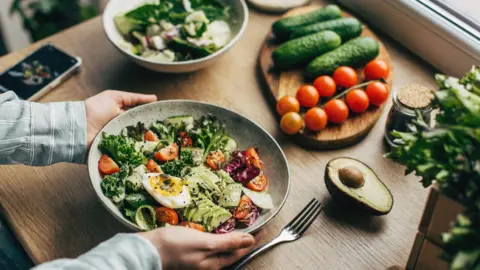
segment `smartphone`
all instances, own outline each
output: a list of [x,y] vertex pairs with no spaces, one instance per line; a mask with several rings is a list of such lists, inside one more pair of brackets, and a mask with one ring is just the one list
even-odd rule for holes
[[38,99],[79,70],[82,60],[78,57],[72,56],[57,48],[52,43],[47,43],[26,57],[18,63],[1,74],[0,75],[0,94],[7,91],[14,91],[20,99],[33,101]]

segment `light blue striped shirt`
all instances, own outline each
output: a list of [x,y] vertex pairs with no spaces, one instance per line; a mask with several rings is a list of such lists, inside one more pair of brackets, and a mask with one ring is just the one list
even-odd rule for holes
[[[86,118],[84,102],[62,102],[41,104],[19,100],[13,92],[8,92],[0,95],[0,164],[21,164],[37,166],[43,166],[61,162],[84,163],[87,149],[86,130]],[[137,269],[156,270],[161,269],[161,261],[156,249],[150,242],[136,234],[117,234],[116,236],[75,259],[61,259],[37,266],[34,270],[59,269],[116,269]]]

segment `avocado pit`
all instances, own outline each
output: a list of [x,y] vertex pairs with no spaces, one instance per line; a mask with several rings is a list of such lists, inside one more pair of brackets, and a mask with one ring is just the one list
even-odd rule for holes
[[359,188],[363,186],[365,182],[365,181],[364,177],[362,173],[357,167],[353,166],[347,166],[340,169],[339,170],[339,177],[341,182],[345,185],[352,188]]

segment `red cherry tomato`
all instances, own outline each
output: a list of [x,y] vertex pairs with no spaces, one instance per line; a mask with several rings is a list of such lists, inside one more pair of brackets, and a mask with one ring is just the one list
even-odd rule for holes
[[251,190],[258,191],[263,191],[266,187],[268,183],[268,181],[265,175],[261,175],[255,178],[248,182],[247,187],[248,188]]
[[342,123],[348,118],[349,112],[348,108],[344,101],[337,99],[333,99],[326,103],[324,109],[328,117],[328,119],[331,123],[340,124]]
[[389,93],[387,86],[383,83],[379,82],[372,82],[367,86],[366,90],[366,94],[367,94],[371,104],[376,105],[374,106],[379,106],[381,105],[388,99]]
[[282,97],[278,102],[276,108],[278,113],[283,116],[285,114],[289,112],[294,112],[298,113],[300,109],[300,104],[298,100],[295,97],[286,95],[288,96],[286,96]]
[[213,170],[217,170],[222,167],[225,161],[225,155],[220,151],[212,151],[214,152],[210,152],[205,159],[206,162],[209,167]]
[[147,163],[146,167],[147,167],[148,172],[156,173],[160,173],[161,171],[161,170],[158,164],[152,159],[150,159]]
[[205,228],[201,225],[193,222],[182,221],[179,225],[180,226],[182,226],[190,228],[203,232],[205,232]]
[[168,146],[164,148],[163,148],[159,151],[154,153],[155,158],[163,162],[173,160],[176,158],[177,158],[179,149],[178,145],[175,143],[173,143]]
[[164,207],[159,207],[157,208],[156,209],[156,219],[157,223],[161,224],[162,223],[167,223],[171,225],[177,225],[179,222],[178,213],[177,215],[176,211],[170,208]]
[[254,147],[249,147],[246,153],[246,159],[248,168],[249,167],[254,167],[259,169],[262,170],[263,166],[263,162],[261,161],[257,152]]
[[366,93],[361,89],[356,89],[352,90],[348,93],[347,94],[345,99],[347,104],[351,111],[355,112],[356,113],[361,113],[365,112],[368,108],[369,104],[369,99]]
[[353,68],[344,66],[340,67],[339,67],[334,71],[333,76],[333,78],[337,86],[342,86],[340,87],[348,88],[352,87],[357,84],[358,80],[358,77],[356,72]]
[[248,196],[244,195],[243,195],[240,200],[239,204],[236,209],[234,214],[235,218],[240,219],[242,219],[246,217],[252,210],[252,204],[253,204],[251,200]]
[[319,99],[319,94],[315,87],[311,85],[302,85],[298,90],[296,94],[296,97],[302,107],[313,107],[318,103]]
[[315,88],[316,88],[318,92],[320,97],[331,97],[335,94],[336,90],[336,84],[333,78],[329,76],[320,76],[315,80],[313,84]]
[[118,172],[120,172],[120,167],[116,164],[114,160],[109,157],[105,154],[103,154],[98,164],[98,168],[103,174],[108,175]]
[[390,69],[388,65],[385,61],[379,60],[373,60],[366,65],[364,69],[364,75],[366,80],[386,79],[389,75]]
[[157,141],[159,140],[156,134],[150,130],[149,130],[145,132],[144,136],[144,140],[147,141]]
[[183,132],[179,132],[179,138],[181,145],[181,146],[185,146],[188,147],[192,146],[192,139],[189,135],[182,131]]
[[308,110],[305,115],[305,124],[307,128],[313,131],[319,131],[325,128],[328,122],[328,118],[327,115],[323,109],[316,107],[315,107]]
[[297,113],[293,112],[289,112],[282,117],[280,123],[281,129],[286,133],[292,135],[298,132],[299,132],[302,127],[303,123],[302,117]]

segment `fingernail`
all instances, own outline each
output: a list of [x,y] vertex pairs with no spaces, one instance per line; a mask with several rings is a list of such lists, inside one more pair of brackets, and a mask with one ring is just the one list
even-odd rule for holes
[[247,247],[251,246],[254,242],[254,240],[252,236],[248,234],[246,234],[242,236],[242,241],[243,247]]

